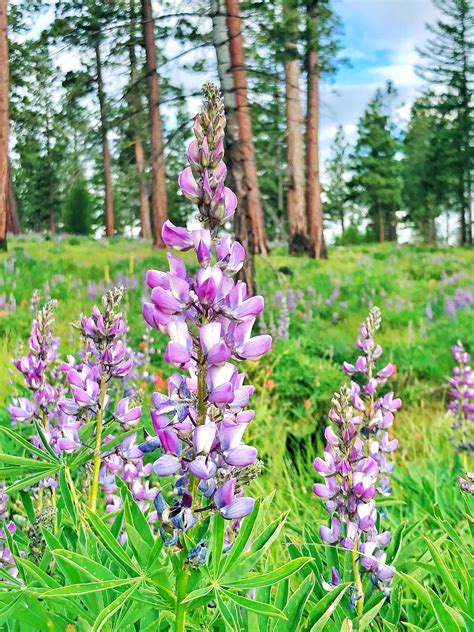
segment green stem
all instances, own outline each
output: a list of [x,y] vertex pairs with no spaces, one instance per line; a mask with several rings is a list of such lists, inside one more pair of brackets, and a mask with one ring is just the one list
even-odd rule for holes
[[186,605],[183,602],[187,595],[189,575],[188,571],[184,567],[184,562],[176,581],[176,593],[177,599],[175,617],[175,632],[185,632]]
[[356,607],[358,616],[360,616],[363,614],[364,600],[364,596],[362,582],[360,574],[359,565],[358,538],[356,538],[353,549],[352,554],[352,563],[354,579],[358,598]]
[[106,391],[106,381],[107,375],[104,370],[100,383],[100,387],[98,409],[96,420],[96,431],[95,444],[93,458],[93,474],[90,499],[90,508],[94,511],[96,510],[98,494],[101,459],[101,439],[102,441],[104,403]]

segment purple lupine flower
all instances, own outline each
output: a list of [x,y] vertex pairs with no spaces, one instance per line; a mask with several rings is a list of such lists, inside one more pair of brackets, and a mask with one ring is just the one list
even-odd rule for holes
[[357,358],[354,364],[344,362],[342,366],[344,373],[361,381],[363,385],[351,380],[352,394],[352,404],[362,417],[360,433],[368,443],[367,447],[368,452],[377,463],[383,476],[379,481],[378,492],[386,496],[390,493],[389,480],[389,475],[393,470],[393,461],[388,460],[389,455],[398,447],[398,440],[390,438],[387,430],[392,426],[395,412],[401,407],[402,403],[391,391],[377,398],[377,390],[386,384],[388,380],[396,374],[396,367],[391,362],[379,369],[377,363],[382,354],[382,347],[374,341],[374,335],[381,325],[381,314],[379,308],[375,307],[370,310],[368,318],[361,324],[359,336],[356,341],[356,348],[362,352]]
[[206,85],[203,90],[205,97],[204,107],[196,117],[194,128],[195,139],[188,148],[187,157],[190,165],[180,174],[179,185],[182,193],[197,206],[204,228],[190,231],[166,221],[162,231],[163,240],[168,246],[180,251],[193,250],[199,266],[193,276],[178,257],[168,253],[169,272],[149,270],[145,279],[151,290],[151,301],[143,305],[143,316],[148,324],[170,337],[164,360],[187,373],[175,373],[169,378],[167,395],[154,392],[151,416],[156,435],[139,446],[143,452],[162,451],[153,464],[153,470],[159,476],[175,476],[175,495],[170,505],[161,492],[155,497],[155,508],[161,524],[160,530],[166,545],[176,544],[180,531],[185,531],[195,523],[202,497],[207,509],[217,511],[229,521],[241,519],[253,510],[254,500],[243,495],[243,487],[259,474],[260,467],[256,449],[243,443],[243,435],[254,415],[253,411],[243,410],[253,392],[253,387],[244,383],[244,374],[239,372],[235,363],[244,360],[256,361],[271,348],[271,337],[267,335],[252,336],[252,328],[264,305],[263,296],[248,297],[246,284],[232,279],[244,264],[245,252],[242,246],[229,237],[217,238],[217,231],[234,213],[237,203],[234,193],[224,186],[226,170],[223,160],[225,118],[222,97],[214,86]]
[[454,433],[452,438],[455,449],[459,451],[465,451],[474,455],[474,441],[472,432],[474,419],[474,372],[470,365],[471,356],[466,350],[460,340],[451,349],[456,365],[453,370],[452,376],[449,380],[450,388],[449,394],[450,400],[448,407],[449,412],[454,416],[454,420],[452,424],[452,429]]
[[[329,526],[323,525],[319,528],[322,541],[330,545],[338,545],[348,550],[358,550],[361,570],[370,574],[373,582],[388,594],[389,584],[394,572],[393,568],[387,565],[384,548],[390,540],[390,534],[386,532],[379,533],[377,526],[379,518],[375,500],[377,483],[380,473],[379,465],[372,455],[367,456],[366,445],[361,437],[362,418],[351,404],[352,390],[349,386],[343,385],[338,393],[333,396],[329,417],[335,426],[328,426],[326,434],[329,438],[324,453],[324,459],[316,458],[314,462],[314,468],[324,479],[324,484],[317,483],[313,485],[313,492],[325,502],[326,509],[331,517]],[[353,597],[356,602],[362,599],[361,586],[356,585]]]

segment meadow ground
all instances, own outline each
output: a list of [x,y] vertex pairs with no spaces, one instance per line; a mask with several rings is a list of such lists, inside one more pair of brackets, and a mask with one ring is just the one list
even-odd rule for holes
[[[356,359],[354,342],[360,324],[373,304],[382,310],[383,322],[379,337],[386,361],[398,366],[392,386],[404,402],[392,431],[399,441],[391,500],[387,501],[388,520],[396,536],[392,548],[400,577],[410,569],[412,593],[405,594],[404,609],[421,608],[417,624],[409,629],[438,629],[439,620],[453,615],[458,605],[449,585],[439,590],[446,610],[419,606],[425,597],[419,586],[438,584],[441,572],[427,549],[426,538],[437,545],[449,572],[459,569],[453,549],[472,546],[472,519],[468,498],[461,493],[455,479],[469,464],[453,450],[450,440],[450,419],[446,413],[447,381],[453,367],[450,348],[460,338],[468,349],[474,351],[474,250],[387,245],[330,248],[328,261],[290,258],[276,247],[270,258],[257,260],[258,289],[265,295],[266,309],[258,328],[274,335],[273,351],[256,364],[248,363],[246,369],[256,389],[253,405],[257,413],[249,437],[266,465],[263,474],[252,487],[254,495],[268,496],[275,489],[267,519],[290,510],[286,535],[272,550],[272,557],[286,559],[294,547],[312,555],[319,550],[317,527],[327,520],[323,505],[312,493],[312,484],[317,478],[311,462],[323,449],[322,436],[332,395],[346,378],[341,370],[342,362]],[[18,386],[9,362],[27,340],[32,314],[30,304],[34,290],[38,290],[40,303],[48,297],[58,299],[55,333],[61,337],[61,350],[65,353],[73,349],[77,339],[70,325],[82,312],[87,313],[105,288],[113,284],[125,286],[130,345],[146,355],[140,374],[146,399],[155,388],[162,389],[170,370],[162,358],[166,340],[159,332],[148,330],[141,316],[141,302],[147,293],[143,281],[147,268],[166,269],[166,254],[139,242],[123,240],[100,242],[86,239],[66,238],[55,241],[23,239],[11,240],[9,253],[0,255],[0,347],[3,360],[0,366],[0,402],[6,406]],[[384,618],[384,630],[398,629],[392,612],[394,599]],[[10,424],[9,415],[3,407],[0,423]],[[1,452],[11,449],[7,441]],[[334,629],[339,629],[336,612]]]

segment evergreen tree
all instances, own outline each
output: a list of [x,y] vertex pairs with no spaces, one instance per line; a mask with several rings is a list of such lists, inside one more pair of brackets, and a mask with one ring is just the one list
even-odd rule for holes
[[370,221],[374,237],[379,241],[396,240],[397,212],[400,208],[401,198],[400,163],[397,157],[399,143],[395,136],[394,127],[386,110],[387,100],[392,97],[394,91],[392,85],[388,83],[385,91],[377,90],[358,123],[358,135],[352,161],[353,176],[351,180],[352,198],[365,207]]
[[417,99],[412,108],[408,127],[403,144],[404,159],[402,164],[403,196],[404,205],[407,210],[407,220],[417,231],[426,243],[436,244],[436,219],[444,208],[449,206],[449,171],[440,167],[440,157],[446,154],[447,143],[446,122],[437,110],[437,96],[428,93]]
[[338,126],[331,149],[331,155],[326,164],[326,172],[328,176],[328,184],[325,188],[325,195],[326,199],[325,208],[325,214],[331,221],[340,223],[341,233],[344,233],[347,225],[347,218],[350,207],[350,190],[348,182],[348,175],[350,167],[349,162],[349,145],[346,140],[343,127]]
[[432,0],[442,17],[433,25],[428,25],[429,37],[424,47],[419,51],[424,61],[418,68],[419,74],[432,84],[442,86],[442,96],[437,103],[437,108],[440,114],[450,120],[450,149],[449,166],[451,170],[450,187],[452,196],[457,202],[460,220],[460,243],[472,244],[472,207],[474,115],[473,89],[474,81],[474,5],[471,0]]
[[83,176],[80,176],[70,189],[65,201],[63,217],[64,219],[64,228],[65,232],[80,235],[90,235],[91,227],[92,199],[87,187],[87,184]]

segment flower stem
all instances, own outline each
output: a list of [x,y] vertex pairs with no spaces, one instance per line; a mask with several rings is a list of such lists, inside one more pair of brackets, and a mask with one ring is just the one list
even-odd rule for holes
[[96,421],[96,433],[93,460],[93,475],[90,499],[90,508],[94,511],[96,510],[98,493],[100,468],[101,462],[101,442],[102,438],[104,405],[106,390],[106,372],[104,371],[100,382],[99,403]]
[[[187,595],[187,590],[189,577],[189,573],[184,567],[184,556],[183,558],[183,565],[176,582],[176,592],[177,600],[175,618],[175,632],[185,632],[186,605],[182,603]],[[182,553],[185,555],[185,551]]]
[[358,616],[361,616],[363,612],[364,602],[364,596],[362,583],[360,574],[359,565],[358,538],[356,538],[353,549],[352,554],[352,563],[354,579],[358,598],[356,607]]

